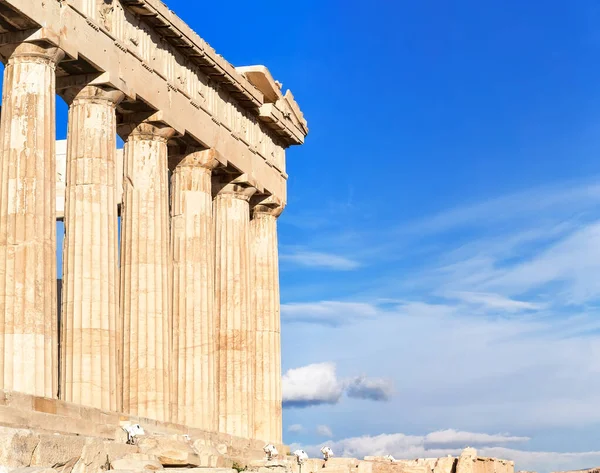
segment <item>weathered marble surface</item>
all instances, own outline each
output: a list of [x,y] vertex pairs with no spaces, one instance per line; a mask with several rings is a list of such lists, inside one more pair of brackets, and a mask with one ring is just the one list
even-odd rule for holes
[[249,201],[256,189],[235,183],[226,183],[218,186],[214,204],[215,234],[215,303],[217,327],[217,362],[219,430],[233,435],[252,438],[254,433],[254,382],[255,360],[255,319],[251,310]]
[[116,127],[115,106],[123,97],[122,92],[90,86],[76,91],[69,112],[67,159],[66,198],[61,331],[61,396],[64,400],[84,405],[115,411],[119,409],[117,348],[120,344],[118,327],[119,315],[118,228],[115,178],[116,156]]
[[170,391],[171,325],[169,297],[170,292],[169,207],[167,153],[167,141],[175,132],[170,128],[149,123],[120,127],[120,133],[127,136],[124,149],[124,190],[122,216],[121,253],[121,315],[123,322],[123,409],[125,413],[166,421],[170,419]]
[[60,49],[22,42],[12,53],[5,68],[4,75],[0,135],[1,170],[0,175],[0,388],[50,397],[57,396],[58,382],[56,283],[55,176],[55,67],[64,54]]
[[272,206],[260,204],[254,207],[252,219],[250,223],[251,233],[251,251],[252,311],[256,326],[255,391],[256,395],[254,409],[255,414],[254,437],[265,441],[282,442],[282,408],[281,363],[280,306],[277,231],[277,219],[284,208],[280,205]]
[[208,150],[184,155],[176,166],[172,176],[171,205],[171,248],[173,260],[173,290],[172,305],[173,327],[173,373],[172,420],[176,422],[213,431],[217,430],[216,402],[217,398],[214,293],[214,228],[212,204],[211,177],[212,171],[218,164],[213,151]]

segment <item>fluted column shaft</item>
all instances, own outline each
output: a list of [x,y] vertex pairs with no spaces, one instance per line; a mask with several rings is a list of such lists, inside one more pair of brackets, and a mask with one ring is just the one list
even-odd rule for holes
[[215,305],[217,312],[218,358],[219,431],[250,439],[254,433],[253,423],[254,411],[254,326],[250,302],[249,200],[255,189],[234,184],[228,184],[221,189],[214,201],[215,229],[215,286]]
[[67,401],[107,410],[118,411],[117,378],[117,323],[119,310],[117,212],[115,179],[116,175],[116,104],[124,97],[121,92],[89,86],[77,91],[69,110],[65,215],[65,227],[61,332],[61,398]]
[[281,206],[273,207],[258,204],[253,210],[253,218],[250,224],[251,231],[252,279],[252,310],[256,323],[256,346],[255,387],[256,395],[254,411],[255,415],[255,438],[278,443],[282,443],[282,401],[281,378],[280,306],[277,230],[277,218],[283,209]]
[[217,165],[213,149],[189,154],[182,159],[176,167],[172,177],[171,200],[171,245],[173,261],[173,294],[172,298],[173,338],[172,416],[174,422],[211,431],[217,431],[216,394],[217,390],[215,353],[214,292],[214,228],[212,206],[211,179],[212,169]]
[[124,184],[121,238],[121,312],[123,320],[123,411],[130,414],[165,421],[169,420],[170,366],[169,274],[170,270],[168,192],[167,141],[174,131],[147,123],[143,123],[129,130],[124,149]]
[[65,54],[60,49],[22,42],[8,60],[4,74],[0,138],[1,165],[0,172],[0,389],[16,391],[41,396],[56,397],[58,386],[56,271],[55,168],[55,67]]

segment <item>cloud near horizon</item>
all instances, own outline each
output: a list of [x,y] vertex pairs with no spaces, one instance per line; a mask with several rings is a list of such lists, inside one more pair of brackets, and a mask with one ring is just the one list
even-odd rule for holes
[[[526,437],[513,436],[508,434],[492,434],[458,431],[449,429],[430,433],[423,436],[402,434],[402,433],[355,437],[326,442],[336,456],[357,458],[361,459],[366,456],[380,456],[391,455],[396,459],[437,458],[448,456],[458,456],[465,447],[470,446],[477,448],[479,455],[505,459],[515,461],[515,471],[523,470],[547,473],[564,469],[587,468],[600,464],[600,451],[564,453],[520,450],[503,446],[512,443],[527,443],[530,439]],[[292,449],[302,448],[312,457],[320,457],[321,444],[305,446],[300,444],[292,444]]]
[[[363,238],[355,227],[356,258],[364,264],[358,272],[330,274],[325,290],[313,283],[298,297],[284,299],[282,315],[288,367],[318,365],[320,360],[333,360],[343,373],[368,373],[358,394],[352,392],[352,379],[339,380],[331,368],[327,383],[307,374],[304,398],[296,386],[285,393],[290,406],[329,405],[300,412],[286,411],[287,418],[310,425],[325,423],[336,433],[336,455],[391,454],[400,459],[454,454],[465,445],[475,445],[481,454],[517,460],[517,468],[545,472],[592,467],[600,464],[600,453],[589,439],[597,436],[600,423],[600,306],[600,185],[585,185],[580,188],[537,189],[451,210],[388,230],[365,228]],[[376,402],[350,406],[361,399],[376,399],[386,386],[394,386],[394,393],[385,404]],[[375,435],[378,431],[397,432],[412,425],[417,435],[393,434]],[[378,391],[377,379],[387,380]],[[346,247],[343,254],[355,254]]]

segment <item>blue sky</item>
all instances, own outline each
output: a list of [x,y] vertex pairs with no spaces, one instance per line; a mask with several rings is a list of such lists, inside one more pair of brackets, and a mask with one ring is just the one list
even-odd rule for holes
[[[310,131],[305,146],[288,150],[289,202],[279,224],[280,231],[285,441],[312,451],[327,442],[338,455],[390,454],[407,458],[443,455],[472,444],[485,454],[517,460],[517,468],[547,471],[600,465],[600,200],[600,66],[600,6],[594,1],[401,1],[205,2],[193,7],[185,0],[168,0],[168,4],[223,56],[237,66],[263,64],[294,94],[308,120]],[[65,137],[66,118],[58,127],[58,138]]]

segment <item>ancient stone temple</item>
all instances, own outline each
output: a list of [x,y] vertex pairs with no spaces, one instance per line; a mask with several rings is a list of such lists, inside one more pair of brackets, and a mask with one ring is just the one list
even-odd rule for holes
[[[281,380],[277,219],[286,205],[285,151],[289,146],[302,144],[309,129],[291,92],[285,92],[264,66],[233,67],[159,0],[0,0],[0,56],[5,65],[0,130],[0,387],[6,399],[18,399],[49,414],[71,409],[79,413],[65,432],[79,433],[76,426],[82,412],[101,412],[108,419],[146,419],[159,423],[281,444]],[[67,141],[56,145],[55,134],[56,93],[69,104]],[[56,219],[64,219],[63,277],[59,308],[56,281]],[[124,140],[124,150],[117,150],[117,135]]]

